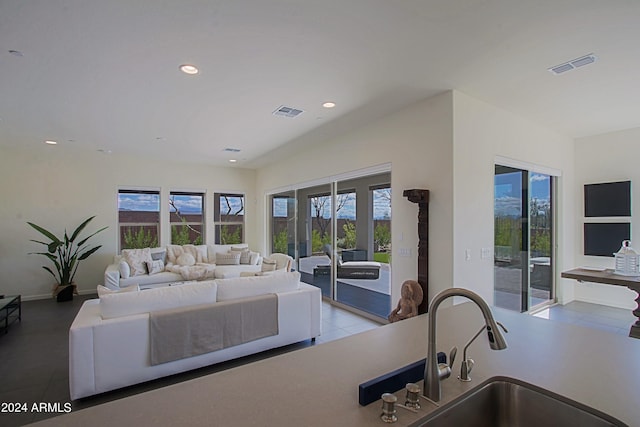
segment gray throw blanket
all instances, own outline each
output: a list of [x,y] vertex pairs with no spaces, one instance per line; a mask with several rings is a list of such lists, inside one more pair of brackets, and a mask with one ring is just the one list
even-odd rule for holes
[[210,352],[278,334],[278,302],[276,293],[254,297],[182,308],[150,312],[150,332],[151,364],[155,365]]

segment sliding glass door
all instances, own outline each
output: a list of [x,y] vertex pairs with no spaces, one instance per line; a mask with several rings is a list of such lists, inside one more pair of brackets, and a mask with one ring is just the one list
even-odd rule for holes
[[496,306],[522,312],[530,310],[534,306],[553,300],[552,215],[552,176],[504,166],[496,165],[494,183],[494,302]]
[[301,281],[321,288],[324,299],[377,317],[386,318],[391,308],[390,294],[391,286],[391,197],[390,172],[334,181],[330,183],[300,188],[271,195],[268,200],[271,206],[270,219],[271,253],[286,253],[295,258],[296,269],[301,273]]

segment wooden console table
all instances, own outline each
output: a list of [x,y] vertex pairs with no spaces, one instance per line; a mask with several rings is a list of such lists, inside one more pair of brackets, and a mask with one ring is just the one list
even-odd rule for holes
[[589,282],[613,285],[618,286],[625,286],[638,294],[635,301],[637,306],[632,312],[636,318],[635,323],[631,325],[630,329],[629,336],[635,338],[640,338],[640,277],[619,275],[615,274],[613,270],[609,269],[602,271],[596,271],[587,269],[577,268],[560,273],[561,277],[578,280],[580,282]]

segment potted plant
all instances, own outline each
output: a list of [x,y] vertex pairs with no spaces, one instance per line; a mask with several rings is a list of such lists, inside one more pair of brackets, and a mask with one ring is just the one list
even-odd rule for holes
[[55,271],[46,265],[42,267],[51,274],[57,282],[53,289],[53,295],[59,301],[71,300],[77,291],[73,280],[77,270],[80,261],[86,259],[100,248],[101,245],[90,248],[85,245],[88,240],[98,233],[106,229],[107,227],[102,228],[88,236],[76,242],[76,240],[87,225],[96,216],[92,216],[79,225],[69,237],[65,228],[63,239],[59,238],[49,231],[31,222],[26,222],[33,228],[48,238],[49,242],[34,240],[30,240],[36,243],[43,244],[46,248],[46,252],[39,252],[29,253],[45,256],[55,265]]

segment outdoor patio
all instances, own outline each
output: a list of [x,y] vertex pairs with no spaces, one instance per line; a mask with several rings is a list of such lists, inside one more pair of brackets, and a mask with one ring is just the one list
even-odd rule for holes
[[[381,263],[378,279],[338,279],[336,301],[383,318],[386,318],[391,310],[391,277],[389,264]],[[331,264],[329,256],[323,255],[315,255],[299,259],[299,269],[302,281],[321,288],[323,297],[331,298],[331,283],[330,276],[314,274],[314,270],[319,266],[327,266]]]

